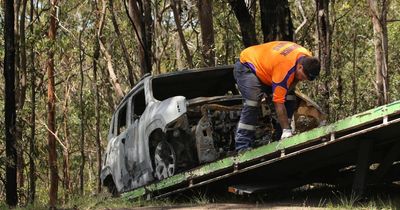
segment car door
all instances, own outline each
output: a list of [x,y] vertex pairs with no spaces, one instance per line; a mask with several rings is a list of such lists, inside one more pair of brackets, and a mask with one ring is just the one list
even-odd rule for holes
[[115,115],[115,128],[114,133],[116,134],[113,140],[112,146],[113,154],[115,155],[114,160],[115,160],[112,167],[112,172],[117,189],[120,192],[126,190],[131,178],[128,170],[127,165],[126,157],[128,152],[126,149],[126,145],[129,140],[128,129],[130,125],[129,117],[129,104],[126,100],[126,102],[122,103]]
[[125,150],[124,149],[125,157],[125,164],[127,171],[130,177],[130,179],[127,184],[130,188],[134,188],[143,184],[140,178],[143,174],[144,165],[143,161],[140,160],[139,155],[140,155],[139,148],[139,130],[140,118],[145,108],[144,93],[143,87],[140,87],[129,99],[129,115],[128,113],[129,119],[129,126],[126,133]]

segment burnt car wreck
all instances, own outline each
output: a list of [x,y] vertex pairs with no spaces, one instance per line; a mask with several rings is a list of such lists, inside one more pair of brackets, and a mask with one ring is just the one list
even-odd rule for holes
[[[181,172],[232,154],[234,150],[234,137],[242,106],[242,99],[236,87],[231,66],[196,70],[188,70],[155,76],[145,76],[124,98],[112,116],[108,137],[108,144],[103,160],[101,178],[103,185],[107,186],[114,195],[123,192],[131,190],[155,181],[163,179]],[[325,121],[325,116],[319,107],[304,95],[296,92],[297,109],[294,115],[293,126],[300,132],[316,127]],[[262,145],[277,139],[274,135],[276,122],[272,105],[265,102],[262,104],[256,136],[256,145]]]

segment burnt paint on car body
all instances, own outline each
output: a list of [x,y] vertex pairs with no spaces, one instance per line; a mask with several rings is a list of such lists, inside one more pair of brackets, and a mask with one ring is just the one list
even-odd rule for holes
[[[103,159],[101,178],[103,185],[108,186],[110,191],[116,194],[134,189],[155,181],[217,159],[226,156],[234,143],[234,132],[239,119],[242,100],[236,87],[233,75],[233,66],[223,66],[201,69],[187,70],[154,76],[147,75],[142,78],[122,100],[116,109],[111,119],[108,137],[108,144]],[[267,121],[260,123],[259,136],[263,143],[270,142],[270,130],[264,128],[268,126]],[[266,112],[260,119],[265,120],[265,116],[271,121],[271,112]],[[312,107],[318,106],[314,103],[302,103]],[[319,107],[315,107],[316,112],[323,114]],[[309,99],[302,96],[297,98],[303,101]]]

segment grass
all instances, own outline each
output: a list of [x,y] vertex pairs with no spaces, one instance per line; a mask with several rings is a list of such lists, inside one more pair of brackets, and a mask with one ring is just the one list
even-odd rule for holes
[[[399,186],[393,186],[377,187],[371,187],[367,190],[363,196],[359,196],[354,193],[348,188],[343,188],[339,189],[332,187],[322,187],[302,192],[297,192],[296,196],[303,197],[298,193],[305,193],[307,196],[306,201],[309,197],[312,199],[308,205],[311,206],[324,208],[331,209],[400,209],[400,190]],[[319,198],[318,205],[315,201]]]
[[[34,204],[29,204],[26,206],[18,206],[15,208],[11,208],[14,210],[37,210],[48,209],[48,207],[45,207],[45,206],[41,204],[36,203]],[[3,210],[10,209],[8,205],[3,201],[1,202],[0,203],[0,210]]]
[[[75,196],[70,198],[69,203],[57,205],[57,209],[75,209],[84,210],[107,209],[126,209],[138,207],[162,207],[176,205],[168,199],[150,200],[137,199],[133,201],[126,200],[121,198],[115,198],[111,197],[109,193],[103,193],[95,195]],[[47,204],[39,203],[35,203],[24,206],[20,206],[12,209],[15,210],[47,210],[49,209]],[[0,201],[0,210],[5,210],[10,209],[4,201]]]
[[152,200],[142,200],[144,199],[127,200],[119,197],[115,198],[111,197],[108,193],[104,193],[98,195],[72,198],[66,205],[61,206],[61,208],[72,209],[76,208],[82,210],[103,209],[124,208],[147,207],[153,206],[152,207],[170,206],[174,204],[168,199]]
[[379,195],[369,198],[361,198],[353,194],[349,195],[346,195],[342,193],[335,199],[337,200],[330,201],[325,207],[329,208],[330,209],[399,209],[400,207],[400,199],[398,198],[393,199],[388,195]]
[[340,207],[345,207],[343,208],[349,209],[353,208],[361,198],[361,197],[354,193],[353,192],[349,195],[339,191],[340,192],[333,192],[333,193],[336,198],[336,200],[340,203],[338,203]]
[[366,201],[355,201],[353,196],[348,197],[348,196],[344,197],[341,197],[338,203],[329,202],[325,207],[325,208],[332,209],[399,209],[399,206],[394,204],[391,199],[385,199],[377,198]]
[[[216,192],[207,188],[190,190],[183,193],[177,194],[164,199],[154,199],[148,200],[142,199],[127,200],[123,198],[113,198],[107,193],[95,195],[78,196],[72,197],[68,203],[56,206],[60,209],[78,209],[82,210],[103,209],[130,209],[139,207],[152,208],[163,208],[174,207],[183,209],[190,206],[202,206],[212,204],[246,204],[255,207],[279,207],[284,208],[289,206],[302,208],[315,207],[330,209],[400,209],[400,187],[386,189],[373,189],[368,191],[366,195],[362,197],[356,196],[347,189],[340,189],[330,186],[318,186],[314,185],[313,187],[304,187],[292,190],[284,190],[270,191],[266,193],[244,196],[240,196],[225,192]],[[36,203],[28,206],[14,208],[17,210],[23,209],[34,210],[48,209],[47,204]],[[0,210],[9,209],[7,205],[0,201]]]

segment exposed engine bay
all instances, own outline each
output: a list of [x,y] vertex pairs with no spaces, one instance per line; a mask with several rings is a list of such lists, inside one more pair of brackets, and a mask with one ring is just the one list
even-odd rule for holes
[[[169,131],[170,141],[175,150],[177,163],[176,165],[177,171],[185,170],[186,167],[190,167],[214,161],[221,158],[234,154],[235,148],[235,136],[236,128],[240,118],[241,111],[243,104],[241,95],[226,95],[228,96],[205,97],[201,97],[189,100],[188,103],[187,113]],[[280,136],[276,114],[272,103],[267,103],[268,100],[263,100],[261,104],[256,131],[256,136],[253,147],[257,147],[278,140]],[[298,96],[297,107],[293,117],[296,120],[291,125],[296,128],[296,132],[302,132],[317,127],[321,121],[318,110],[312,111],[314,108],[302,98]],[[308,114],[313,112],[315,116]]]

